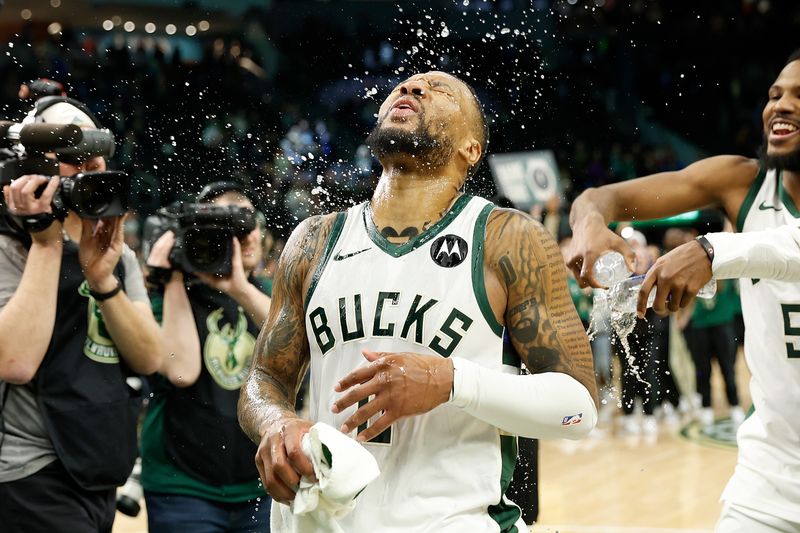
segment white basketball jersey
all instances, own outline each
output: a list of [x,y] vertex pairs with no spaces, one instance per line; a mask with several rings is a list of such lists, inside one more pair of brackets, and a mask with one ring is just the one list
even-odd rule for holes
[[[752,374],[750,389],[755,410],[742,425],[737,434],[739,456],[736,469],[721,498],[789,520],[800,523],[800,284],[770,280],[742,279],[741,284],[742,309],[745,326],[745,358]],[[743,232],[762,230],[798,222],[800,213],[784,189],[780,171],[771,170],[767,172],[760,170],[740,210],[736,228]]]
[[[336,383],[351,371],[368,363],[362,355],[363,348],[380,352],[412,352],[434,357],[461,357],[497,371],[519,373],[519,360],[503,356],[503,329],[492,313],[484,288],[483,251],[486,222],[493,205],[481,198],[461,196],[445,216],[426,231],[400,246],[389,243],[375,227],[368,202],[351,208],[335,224],[306,299],[306,325],[311,356],[311,419],[339,427],[356,410],[354,406],[335,416],[330,407],[340,395],[333,390]],[[423,415],[403,418],[365,446],[377,459],[382,474],[358,497],[356,509],[339,523],[346,532],[472,532],[527,531],[517,506],[502,497],[516,462],[516,439],[446,403]]]

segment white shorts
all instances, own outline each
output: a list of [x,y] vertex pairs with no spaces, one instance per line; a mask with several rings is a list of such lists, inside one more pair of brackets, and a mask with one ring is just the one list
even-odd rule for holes
[[715,533],[800,533],[800,523],[791,522],[753,509],[725,502],[720,518],[715,527]]

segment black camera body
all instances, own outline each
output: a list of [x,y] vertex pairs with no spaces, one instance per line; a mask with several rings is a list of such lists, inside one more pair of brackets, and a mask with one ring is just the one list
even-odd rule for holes
[[[47,157],[46,153],[55,153],[57,157],[65,162],[75,164],[94,156],[111,156],[114,151],[113,135],[107,130],[94,129],[84,130],[74,124],[22,124],[0,121],[0,143],[6,146],[0,150],[0,187],[9,184],[15,179],[27,174],[38,174],[50,177],[59,175],[58,160]],[[95,171],[60,177],[60,185],[52,201],[53,216],[63,220],[69,210],[75,211],[81,218],[96,219],[124,215],[128,208],[129,182],[126,173],[117,171]],[[43,192],[45,185],[37,191],[37,196]],[[8,211],[2,204],[4,215]]]
[[257,227],[257,216],[255,210],[231,205],[225,206],[203,203],[183,203],[179,202],[162,209],[146,219],[144,224],[143,247],[144,256],[148,257],[153,245],[157,239],[167,231],[173,231],[176,237],[169,259],[173,268],[189,273],[199,272],[226,275],[232,271],[233,237],[242,239]]
[[66,215],[66,210],[71,210],[77,213],[81,218],[90,219],[96,219],[121,216],[128,211],[129,181],[126,173],[119,171],[94,171],[59,177],[60,185],[55,194],[52,201],[53,213],[58,218]]

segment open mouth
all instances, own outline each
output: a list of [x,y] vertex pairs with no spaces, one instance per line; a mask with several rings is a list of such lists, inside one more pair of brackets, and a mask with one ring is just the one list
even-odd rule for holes
[[781,118],[782,119],[774,119],[770,125],[769,136],[770,141],[782,141],[794,136],[795,136],[800,129],[793,121],[789,121]]
[[389,113],[390,115],[400,117],[405,117],[409,116],[418,112],[418,108],[416,103],[413,99],[409,98],[401,98],[395,102],[391,109]]

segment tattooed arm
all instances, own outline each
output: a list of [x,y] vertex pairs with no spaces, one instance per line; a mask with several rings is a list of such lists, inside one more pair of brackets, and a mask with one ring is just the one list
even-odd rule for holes
[[560,372],[571,376],[585,386],[597,405],[597,394],[592,355],[588,339],[574,306],[568,288],[564,261],[558,245],[543,226],[522,212],[508,209],[497,209],[490,215],[486,232],[485,266],[498,281],[506,294],[506,304],[503,314],[512,344],[531,373]]
[[513,346],[533,375],[512,375],[481,366],[469,360],[456,357],[451,358],[454,370],[452,404],[472,415],[510,433],[535,438],[582,438],[589,433],[597,421],[596,390],[589,344],[567,290],[566,271],[557,246],[541,225],[518,211],[497,209],[490,216],[485,237],[484,272],[488,296],[497,320],[506,324]]
[[280,258],[276,274],[271,308],[266,322],[259,336],[255,350],[255,359],[248,378],[241,390],[238,413],[240,425],[249,438],[259,445],[255,461],[267,492],[277,501],[287,503],[292,501],[301,476],[314,477],[313,468],[301,450],[300,441],[312,423],[297,416],[293,407],[298,388],[309,364],[309,350],[305,328],[303,300],[310,276],[319,260],[335,215],[308,218],[294,230]]

